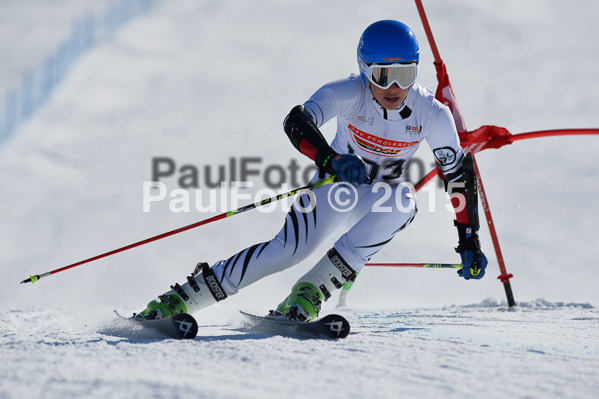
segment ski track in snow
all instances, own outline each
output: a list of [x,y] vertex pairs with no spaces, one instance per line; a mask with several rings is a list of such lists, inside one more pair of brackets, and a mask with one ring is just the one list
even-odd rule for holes
[[553,303],[541,300],[519,304],[518,310],[508,311],[505,305],[488,300],[476,305],[425,309],[393,310],[340,310],[352,322],[352,332],[347,339],[335,341],[299,339],[245,332],[241,316],[236,324],[217,322],[200,326],[198,338],[188,341],[136,337],[136,332],[115,328],[118,318],[81,325],[81,317],[73,317],[60,310],[35,312],[5,311],[0,313],[2,324],[0,351],[3,361],[0,370],[3,380],[0,397],[93,398],[160,397],[233,398],[296,398],[318,393],[321,397],[343,398],[450,397],[591,398],[599,395],[599,382],[596,377],[599,363],[598,329],[599,312],[592,305]]

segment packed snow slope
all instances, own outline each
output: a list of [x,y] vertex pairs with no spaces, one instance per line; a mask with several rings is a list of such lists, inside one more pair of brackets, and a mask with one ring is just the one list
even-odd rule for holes
[[[244,333],[237,309],[260,313],[272,308],[335,240],[332,236],[313,257],[294,268],[269,277],[196,316],[203,327],[194,343],[110,336],[112,309],[135,312],[175,282],[182,283],[198,261],[215,262],[259,241],[269,240],[282,226],[285,210],[280,206],[272,212],[251,211],[64,272],[30,285],[18,285],[21,280],[220,213],[196,211],[194,199],[210,197],[206,171],[213,182],[220,167],[229,175],[235,164],[253,157],[250,198],[267,186],[267,171],[287,169],[293,159],[302,171],[310,165],[290,144],[281,129],[285,114],[326,82],[358,72],[354,53],[361,31],[375,19],[402,19],[416,31],[422,49],[419,81],[433,90],[437,85],[431,55],[414,3],[377,0],[350,5],[345,1],[164,1],[82,56],[44,107],[0,147],[0,305],[1,397],[209,397],[213,398],[294,397],[316,392],[333,397],[595,397],[599,396],[598,277],[595,247],[598,240],[597,136],[536,139],[480,153],[478,159],[517,302],[517,311],[507,313],[490,236],[483,226],[480,237],[490,263],[483,281],[462,281],[450,270],[366,268],[347,297],[349,308],[342,311],[353,324],[353,333],[343,342],[318,342]],[[598,3],[588,0],[567,3],[536,0],[493,2],[427,0],[424,4],[469,129],[488,124],[503,126],[515,133],[546,129],[599,127],[595,85],[599,60]],[[2,59],[0,89],[17,87],[21,75],[55,49],[70,20],[83,11],[82,1],[61,0],[50,13],[43,1],[10,1],[0,4]],[[376,256],[375,262],[457,262],[456,234],[442,189],[418,193],[419,213],[414,223]],[[172,158],[178,170],[188,164],[199,170],[199,192],[189,188],[190,212],[172,212],[169,197],[143,212],[143,182],[151,180],[153,158]],[[162,180],[170,191],[182,188],[178,172]],[[433,157],[425,144],[417,155],[429,169]],[[336,296],[322,306],[324,312],[335,311]],[[288,188],[304,182],[286,173]],[[330,123],[323,131],[332,140],[335,127]]]
[[584,305],[550,303],[540,301],[520,302],[518,311],[509,312],[492,300],[469,306],[451,306],[425,309],[343,310],[355,331],[342,341],[301,340],[244,331],[239,321],[233,321],[232,308],[228,309],[232,320],[210,318],[210,323],[199,328],[199,335],[194,341],[181,341],[132,338],[126,334],[108,335],[112,321],[94,314],[95,319],[52,310],[1,311],[0,318],[4,325],[0,353],[3,359],[1,397],[14,398],[231,398],[296,398],[312,396],[338,398],[596,398],[599,391],[596,375],[597,365],[597,310]]

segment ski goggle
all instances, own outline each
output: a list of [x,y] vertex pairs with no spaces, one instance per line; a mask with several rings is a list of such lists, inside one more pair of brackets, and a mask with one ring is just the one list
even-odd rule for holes
[[417,63],[402,64],[396,63],[394,64],[374,64],[366,65],[366,75],[369,81],[376,86],[382,89],[388,89],[396,82],[400,88],[407,89],[415,82],[417,74]]

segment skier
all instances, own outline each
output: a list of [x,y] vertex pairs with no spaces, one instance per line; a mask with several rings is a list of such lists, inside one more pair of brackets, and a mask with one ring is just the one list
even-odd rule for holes
[[[313,252],[321,242],[343,224],[350,226],[315,266],[294,285],[289,296],[277,306],[275,313],[294,320],[309,321],[317,317],[323,300],[327,300],[333,291],[353,280],[362,267],[398,233],[411,223],[417,211],[415,197],[406,180],[404,167],[424,139],[430,146],[456,212],[456,224],[459,240],[456,250],[461,256],[463,267],[457,274],[466,279],[479,279],[484,276],[487,262],[479,244],[476,182],[471,156],[464,156],[450,110],[435,99],[431,92],[416,83],[419,55],[419,47],[413,31],[403,23],[391,19],[372,23],[362,34],[357,51],[360,74],[326,84],[314,93],[308,101],[293,108],[284,121],[284,129],[294,147],[314,161],[320,171],[312,181],[335,175],[339,184],[325,185],[300,195],[287,214],[283,228],[272,240],[254,245],[210,267],[206,263],[200,264],[184,285],[174,284],[172,289],[151,302],[136,317],[150,319],[167,317],[180,312],[194,313],[235,293],[265,276],[288,268],[300,262]],[[318,129],[333,117],[337,117],[337,133],[330,146]],[[348,202],[350,193],[355,204],[349,209],[340,209],[339,199]]]

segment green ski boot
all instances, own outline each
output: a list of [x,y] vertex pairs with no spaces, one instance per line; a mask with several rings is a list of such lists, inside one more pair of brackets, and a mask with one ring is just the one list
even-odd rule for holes
[[145,310],[133,316],[137,318],[148,319],[157,319],[170,317],[176,314],[184,313],[193,314],[204,308],[227,298],[227,294],[216,277],[214,273],[206,262],[198,263],[191,276],[187,276],[187,282],[182,285],[176,283],[170,286],[171,290],[162,295],[158,296],[158,301],[154,300],[150,302]]
[[139,313],[134,315],[135,318],[144,319],[158,319],[170,317],[176,314],[182,313],[186,313],[187,311],[185,304],[176,294],[165,294],[158,297],[159,301],[153,300],[149,302],[146,309]]
[[322,295],[316,286],[307,282],[300,282],[294,286],[290,295],[281,303],[278,306],[274,313],[282,315],[292,320],[306,321],[310,321],[317,318],[321,308],[322,299]]

